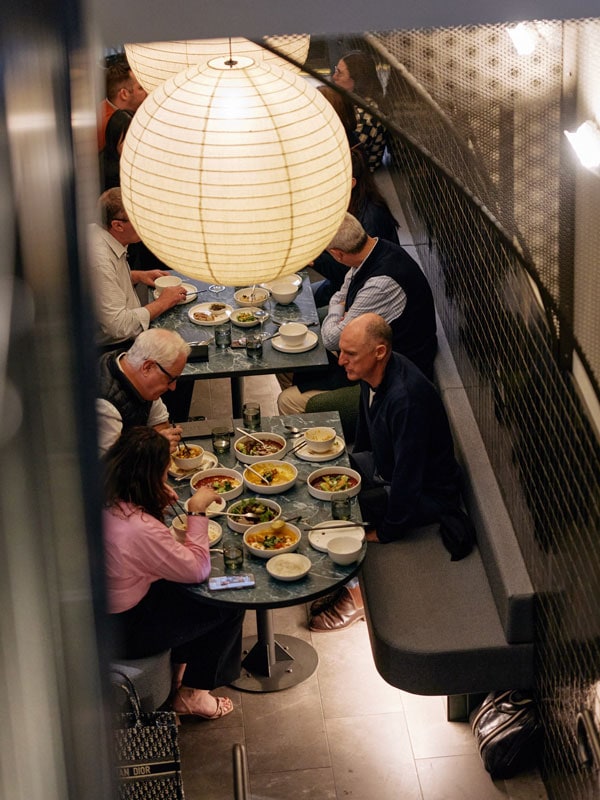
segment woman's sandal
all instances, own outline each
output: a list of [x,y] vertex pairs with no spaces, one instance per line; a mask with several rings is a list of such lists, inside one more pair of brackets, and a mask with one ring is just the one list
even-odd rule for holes
[[213,720],[218,719],[232,712],[234,708],[233,703],[229,697],[215,696],[211,695],[217,704],[217,708],[214,714],[210,715],[205,714],[193,709],[182,694],[180,690],[176,690],[172,705],[173,709],[179,716],[190,715],[206,720]]

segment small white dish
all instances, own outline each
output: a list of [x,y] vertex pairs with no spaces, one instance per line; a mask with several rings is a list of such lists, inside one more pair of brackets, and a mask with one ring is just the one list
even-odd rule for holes
[[315,453],[322,453],[326,452],[332,447],[336,437],[336,432],[333,428],[326,426],[319,426],[309,428],[305,431],[304,436],[308,449]]
[[288,554],[277,555],[267,561],[266,568],[267,572],[275,579],[288,582],[298,580],[306,576],[311,568],[311,562],[308,557],[298,553],[286,553]]
[[180,305],[187,304],[197,299],[198,293],[197,287],[192,284],[183,282],[182,286],[187,292],[186,298],[182,299],[178,304]]
[[308,540],[312,547],[321,552],[327,552],[327,548],[330,540],[334,538],[342,536],[355,538],[362,543],[365,537],[365,530],[360,526],[353,526],[352,521],[330,520],[326,520],[316,529],[308,532]]
[[[295,452],[294,455],[301,460],[316,463],[326,462],[334,459],[340,456],[345,451],[345,443],[344,438],[337,436],[331,448],[325,452],[321,453],[316,453],[310,450],[308,446],[302,447]],[[302,437],[298,438],[302,441]]]
[[280,337],[285,345],[293,347],[297,345],[302,345],[305,341],[306,335],[308,332],[307,326],[303,323],[295,322],[286,322],[280,325],[278,336]]
[[334,563],[344,566],[350,565],[358,560],[362,547],[362,543],[358,542],[354,537],[342,536],[335,536],[329,540],[327,548],[328,555]]
[[271,339],[271,344],[274,349],[284,353],[303,353],[312,349],[317,345],[318,339],[318,335],[312,331],[308,331],[304,337],[304,341],[297,345],[292,346],[285,343],[280,336],[276,336]]
[[212,468],[216,466],[218,462],[217,456],[213,453],[204,451],[202,462],[200,467],[195,467],[189,470],[180,469],[174,462],[172,457],[168,471],[168,473],[173,477],[178,478],[186,476],[191,476],[196,473],[203,470]]
[[195,324],[203,326],[213,326],[226,322],[233,310],[233,306],[216,301],[201,303],[192,307],[188,311],[188,318]]
[[[243,307],[245,308],[234,309],[230,315],[230,319],[232,323],[239,327],[246,328],[254,327],[259,324],[261,320],[258,317],[254,316],[254,312],[262,310],[257,307]],[[264,313],[266,314],[263,321],[266,321],[269,317],[268,311]],[[253,319],[245,319],[249,314]]]
[[[173,519],[170,528],[172,534],[178,543],[183,543],[186,537],[185,533],[185,529],[187,526],[187,517],[184,515],[180,515]],[[222,526],[217,522],[209,518],[208,525],[209,548],[215,545],[221,540],[223,533]],[[185,520],[184,524],[181,523]]]

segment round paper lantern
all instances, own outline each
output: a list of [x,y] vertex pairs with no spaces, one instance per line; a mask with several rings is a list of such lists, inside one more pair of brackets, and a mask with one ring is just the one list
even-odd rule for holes
[[[264,61],[274,63],[281,67],[299,71],[297,67],[251,41],[241,37],[215,39],[159,42],[143,44],[125,44],[125,50],[128,62],[137,79],[146,91],[150,92],[170,77],[194,65],[205,63],[212,59],[231,53],[232,57],[249,57],[256,61]],[[308,53],[310,42],[310,35],[263,36],[267,44],[292,58],[300,64],[304,64]]]
[[131,121],[121,157],[121,188],[124,205],[131,221],[147,246],[166,264],[196,279],[228,285],[251,284],[289,274],[309,264],[333,239],[348,205],[351,186],[351,160],[346,134],[334,109],[316,89],[299,75],[276,66],[240,57],[233,66],[226,57],[190,68],[164,83],[148,96]]

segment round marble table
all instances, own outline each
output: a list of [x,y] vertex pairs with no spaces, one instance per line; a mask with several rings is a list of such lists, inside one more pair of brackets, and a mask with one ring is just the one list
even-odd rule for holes
[[[210,590],[207,582],[185,586],[184,590],[191,593],[201,601],[218,605],[239,605],[257,612],[257,636],[244,638],[243,645],[242,675],[233,685],[245,691],[266,692],[283,690],[302,682],[315,671],[318,661],[317,653],[310,643],[296,637],[273,633],[272,609],[311,601],[340,587],[357,573],[366,553],[366,541],[357,561],[347,567],[336,565],[327,554],[314,549],[308,541],[308,533],[304,531],[297,551],[309,557],[312,563],[311,571],[299,581],[286,582],[271,578],[266,569],[267,560],[244,553],[243,572],[253,573],[256,583],[255,587],[242,589]],[[299,473],[297,484],[290,491],[272,497],[281,505],[285,518],[301,515],[305,524],[313,526],[330,518],[330,504],[316,499],[309,495],[306,483],[308,473],[325,464],[302,461],[291,455],[290,460],[298,467]],[[296,424],[329,425],[341,430],[337,411],[290,417],[276,417],[263,419],[262,430],[283,431],[282,422],[287,420]],[[213,549],[211,577],[225,574],[221,547],[228,542],[242,542],[242,535],[229,530],[225,517],[214,517],[223,526],[223,537]],[[349,465],[346,451],[337,458],[327,463],[331,465]],[[235,466],[233,454],[219,457],[225,466]],[[355,520],[361,520],[358,504],[354,503],[352,515]],[[296,523],[302,529],[303,522]]]

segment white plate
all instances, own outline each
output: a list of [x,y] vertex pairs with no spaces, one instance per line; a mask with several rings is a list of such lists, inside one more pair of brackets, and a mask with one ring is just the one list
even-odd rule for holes
[[313,548],[321,552],[327,552],[328,542],[332,539],[341,536],[346,536],[359,539],[362,543],[365,537],[365,530],[361,527],[353,526],[351,521],[347,522],[335,520],[326,520],[320,525],[319,529],[308,532],[308,538],[309,542]]
[[267,572],[275,579],[288,582],[298,580],[304,577],[310,570],[311,566],[311,562],[309,558],[301,554],[295,553],[288,553],[275,556],[268,560],[266,566]]
[[[188,314],[189,319],[195,324],[203,326],[213,326],[226,322],[234,308],[227,304],[222,304],[217,300],[209,302],[201,303],[189,309]],[[211,314],[215,317],[211,320],[204,320],[193,318],[196,312]],[[223,305],[224,308],[216,312],[211,311],[210,306],[215,304]]]
[[303,353],[315,347],[318,341],[318,335],[312,331],[308,331],[304,337],[304,341],[297,345],[286,345],[280,336],[276,336],[271,339],[271,342],[274,349],[284,353]]
[[[331,448],[323,453],[316,453],[311,451],[307,445],[301,448],[294,453],[295,456],[301,460],[313,462],[325,462],[336,458],[344,452],[345,448],[345,442],[343,438],[337,436]],[[305,441],[302,436],[298,438]]]
[[286,276],[281,276],[278,278],[272,280],[274,281],[265,282],[258,285],[262,286],[270,291],[273,283],[277,282],[276,281],[285,279],[293,283],[297,286],[301,286],[302,282],[302,276],[298,274],[294,274]]
[[217,456],[215,454],[205,451],[204,454],[201,466],[198,468],[194,468],[190,470],[181,470],[171,459],[168,471],[170,476],[178,478],[186,476],[190,477],[199,471],[216,467],[218,460]]
[[[236,309],[231,313],[230,318],[232,323],[239,327],[246,328],[253,327],[259,324],[260,320],[256,318],[252,321],[239,321],[239,314],[252,313],[257,311],[261,311],[261,309],[254,307],[247,307]],[[268,312],[264,318],[265,322],[269,317]]]
[[[182,283],[181,287],[185,289],[188,294],[185,299],[180,300],[178,304],[180,305],[189,303],[193,301],[197,298],[198,294],[198,289],[194,285],[187,283]],[[153,292],[154,299],[158,299],[159,294],[156,289]]]

